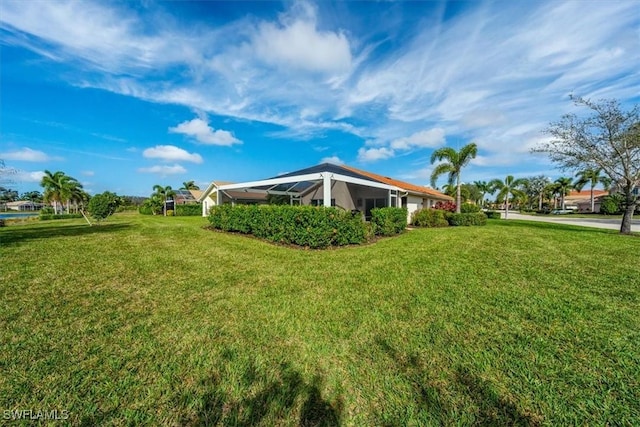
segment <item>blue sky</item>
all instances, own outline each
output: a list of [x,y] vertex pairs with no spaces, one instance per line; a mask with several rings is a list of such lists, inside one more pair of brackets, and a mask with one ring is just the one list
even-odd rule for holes
[[204,188],[211,180],[240,181],[264,178],[327,161],[347,164],[419,184],[428,184],[432,166],[429,161],[432,150],[444,146],[458,148],[472,140],[479,145],[479,155],[463,173],[463,181],[544,174],[554,179],[562,174],[542,155],[530,155],[530,149],[546,137],[541,131],[550,122],[575,109],[567,98],[570,93],[594,99],[619,98],[626,106],[640,101],[640,8],[636,1],[356,2],[164,2],[18,1],[0,1],[0,159],[18,171],[10,186],[22,192],[37,189],[42,170],[61,170],[81,181],[90,193],[111,190],[124,195],[149,195],[154,184],[178,186],[191,179]]

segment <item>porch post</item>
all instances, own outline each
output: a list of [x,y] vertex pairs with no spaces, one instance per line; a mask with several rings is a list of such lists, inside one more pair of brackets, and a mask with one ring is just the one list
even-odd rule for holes
[[331,205],[331,177],[330,177],[328,172],[323,175],[323,203],[325,207],[330,207]]

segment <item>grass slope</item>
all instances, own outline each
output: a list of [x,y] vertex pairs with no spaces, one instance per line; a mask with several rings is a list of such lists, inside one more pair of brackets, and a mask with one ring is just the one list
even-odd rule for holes
[[75,219],[0,228],[0,370],[0,409],[68,410],[74,425],[162,424],[167,425],[496,425],[640,425],[640,275],[638,267],[640,239],[606,231],[539,223],[492,221],[487,227],[414,230],[367,246],[314,252],[275,246],[254,239],[204,230],[204,218],[172,218],[119,215],[100,226],[90,227]]

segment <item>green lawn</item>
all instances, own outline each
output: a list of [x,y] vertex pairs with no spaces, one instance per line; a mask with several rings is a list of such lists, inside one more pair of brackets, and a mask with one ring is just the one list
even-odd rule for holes
[[370,245],[322,251],[299,250],[203,229],[206,219],[118,215],[100,226],[88,227],[79,219],[0,227],[0,410],[67,410],[74,425],[582,425],[640,425],[640,238],[607,231],[541,223],[493,220],[485,227],[414,230]]

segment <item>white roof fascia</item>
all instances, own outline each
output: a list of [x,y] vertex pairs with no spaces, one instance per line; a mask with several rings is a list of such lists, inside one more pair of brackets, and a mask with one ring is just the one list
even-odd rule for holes
[[307,181],[316,181],[322,179],[322,173],[315,173],[313,174],[309,174],[277,178],[278,177],[264,180],[223,185],[219,186],[219,190],[235,190],[250,189],[254,187],[292,183]]
[[366,186],[390,190],[404,190],[398,187],[382,183],[362,179],[348,176],[339,174],[332,174],[331,178],[335,180]]
[[217,186],[215,182],[216,181],[212,181],[206,189],[201,195],[198,199],[199,202],[201,202],[205,200],[209,195]]

